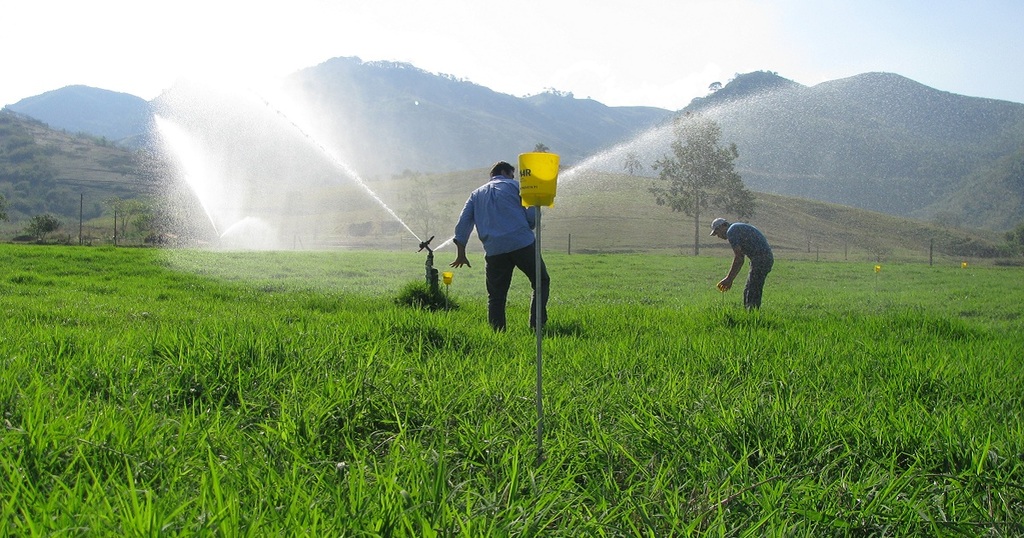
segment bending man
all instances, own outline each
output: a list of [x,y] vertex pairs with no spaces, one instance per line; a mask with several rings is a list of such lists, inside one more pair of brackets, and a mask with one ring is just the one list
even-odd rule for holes
[[743,265],[745,256],[751,260],[751,266],[744,290],[744,306],[748,309],[760,309],[762,293],[766,278],[773,266],[774,260],[772,250],[765,236],[754,226],[744,223],[730,223],[723,218],[716,218],[711,224],[711,235],[729,241],[734,253],[734,258],[727,276],[718,283],[718,289],[723,292],[731,288],[733,282]]

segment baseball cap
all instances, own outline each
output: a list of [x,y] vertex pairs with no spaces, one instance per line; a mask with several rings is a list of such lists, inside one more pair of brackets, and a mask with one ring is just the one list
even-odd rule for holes
[[711,234],[709,235],[714,235],[714,232],[721,226],[729,222],[725,219],[720,217],[713,220],[711,224]]

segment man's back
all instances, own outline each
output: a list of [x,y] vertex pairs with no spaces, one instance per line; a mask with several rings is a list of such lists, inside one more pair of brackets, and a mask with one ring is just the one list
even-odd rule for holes
[[498,176],[479,188],[470,195],[456,228],[456,239],[463,242],[467,239],[474,225],[487,255],[499,254],[519,249],[533,243],[534,237],[532,230],[534,224],[532,208],[523,208],[521,201],[518,182],[514,179]]
[[770,256],[772,252],[771,248],[766,238],[757,228],[752,225],[744,223],[733,223],[728,229],[726,234],[730,245],[734,248],[738,247],[742,250],[743,254],[753,259],[765,256]]

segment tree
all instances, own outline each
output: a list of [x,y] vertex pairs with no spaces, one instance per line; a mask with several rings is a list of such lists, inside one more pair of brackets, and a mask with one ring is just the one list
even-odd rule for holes
[[135,214],[132,220],[132,224],[140,235],[146,236],[156,233],[159,226],[160,216],[155,206],[146,200],[139,200],[138,210]]
[[1005,238],[1007,242],[1007,247],[1011,254],[1016,255],[1024,255],[1024,221],[1011,231],[1005,234]]
[[672,153],[656,161],[651,167],[659,172],[658,182],[650,190],[658,205],[667,205],[674,211],[680,211],[693,218],[694,228],[694,254],[698,256],[702,225],[701,218],[702,210],[712,207],[737,215],[741,220],[754,214],[754,201],[752,193],[746,189],[739,174],[734,170],[734,161],[738,156],[738,151],[734,142],[724,147],[720,145],[721,127],[712,120],[688,114],[676,118],[674,129],[676,138],[671,144]]
[[130,222],[137,224],[139,223],[133,218],[147,210],[147,206],[145,202],[137,199],[124,199],[117,197],[112,197],[103,201],[113,209],[115,218],[115,227],[114,234],[116,246],[118,238],[123,239],[126,237],[128,224]]
[[[418,178],[411,180],[407,189],[407,194],[401,197],[408,207],[403,213],[403,217],[411,227],[422,232],[423,239],[436,234],[438,223],[446,223],[445,217],[453,211],[449,204],[439,202],[437,197],[423,194],[434,192],[426,178]],[[435,242],[434,247],[439,245]]]
[[550,151],[549,147],[542,143],[539,142],[535,145],[534,152],[538,152],[545,153],[550,152]]
[[718,91],[723,87],[721,83],[716,81],[716,82],[711,83],[708,88],[709,92],[710,93],[714,93]]
[[30,220],[24,231],[41,242],[46,240],[47,235],[58,230],[62,224],[58,218],[50,213],[33,216]]
[[624,169],[631,175],[636,175],[637,172],[642,171],[644,167],[640,160],[635,152],[629,152],[626,156],[624,165]]

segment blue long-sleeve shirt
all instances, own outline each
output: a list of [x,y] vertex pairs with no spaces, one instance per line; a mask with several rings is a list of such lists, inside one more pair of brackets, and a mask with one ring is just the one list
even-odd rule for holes
[[454,240],[465,246],[475,225],[486,255],[496,255],[514,251],[532,244],[536,240],[533,231],[536,220],[536,211],[534,207],[527,208],[522,206],[519,181],[502,176],[495,176],[486,184],[473,191],[467,200],[455,228]]

